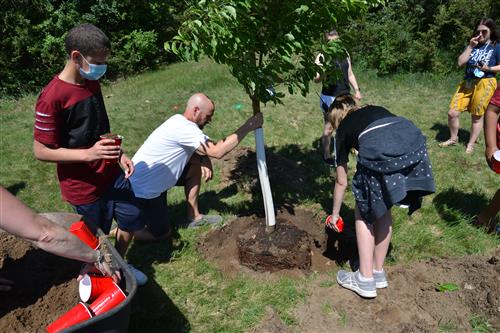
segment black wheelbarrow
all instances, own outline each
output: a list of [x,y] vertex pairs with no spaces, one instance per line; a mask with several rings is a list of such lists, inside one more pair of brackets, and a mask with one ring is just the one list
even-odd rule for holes
[[[116,307],[104,313],[60,331],[66,333],[74,332],[89,333],[123,333],[127,332],[129,324],[132,300],[136,293],[137,289],[137,284],[135,278],[128,268],[128,266],[124,260],[117,252],[108,239],[105,239],[112,255],[115,266],[121,268],[121,277],[120,286],[128,297]],[[41,215],[54,222],[68,229],[71,224],[82,219],[81,215],[70,213],[42,213]],[[102,230],[97,228],[92,224],[85,221],[86,225],[98,236],[104,236]]]

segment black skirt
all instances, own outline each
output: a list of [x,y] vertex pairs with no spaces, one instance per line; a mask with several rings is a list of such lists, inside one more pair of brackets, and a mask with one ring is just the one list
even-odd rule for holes
[[[396,203],[403,203],[409,205],[409,215],[421,207],[421,197],[435,192],[434,180],[430,160],[427,152],[425,136],[413,123],[401,117],[381,119],[371,124],[359,138],[359,149],[357,169],[352,182],[352,188],[356,202],[362,218],[370,225],[380,218]],[[373,128],[389,122],[391,124],[378,128]]]

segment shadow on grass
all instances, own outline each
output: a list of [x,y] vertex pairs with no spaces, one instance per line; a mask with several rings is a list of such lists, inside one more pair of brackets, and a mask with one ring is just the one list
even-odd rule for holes
[[[319,203],[325,212],[331,210],[333,178],[332,174],[334,170],[323,162],[317,147],[317,143],[313,142],[309,148],[293,144],[266,149],[266,158],[273,199],[276,210],[284,209],[291,213],[296,205],[306,202],[312,202]],[[226,173],[227,186],[221,191],[212,196],[210,193],[207,198],[211,208],[221,211],[226,211],[235,215],[247,215],[256,214],[263,217],[264,211],[264,205],[257,170],[256,155],[254,151],[248,150],[236,156],[234,161],[229,162],[234,164],[233,168]],[[236,205],[227,205],[218,201],[218,197],[228,197],[238,192],[246,192],[251,194],[252,200],[241,202]],[[200,205],[205,205],[203,194],[200,198]]]
[[146,285],[139,288],[134,300],[130,319],[130,323],[128,332],[170,332],[175,333],[188,332],[192,329],[187,319],[156,281],[151,278]]
[[[130,320],[129,332],[173,332],[177,333],[190,331],[190,325],[187,319],[174,303],[154,277],[155,272],[152,264],[160,262],[162,263],[170,261],[173,251],[180,250],[185,244],[178,240],[174,245],[168,240],[152,243],[133,243],[127,254],[128,261],[132,263],[147,275],[149,279],[146,285],[138,287],[138,291],[134,300]],[[174,231],[174,238],[179,240],[179,235]]]
[[17,183],[7,187],[7,191],[11,193],[12,195],[16,196],[18,192],[26,187],[26,182],[19,182]]
[[[435,140],[439,142],[443,142],[449,139],[450,137],[450,133],[448,125],[443,123],[434,123],[432,127],[430,129],[437,132],[436,133]],[[467,143],[469,139],[470,135],[469,131],[460,128],[458,132],[458,142],[460,142]]]
[[488,204],[489,200],[484,194],[475,192],[471,193],[465,193],[462,191],[454,188],[450,188],[437,194],[433,199],[433,203],[442,219],[450,226],[456,225],[462,220],[467,220],[472,223],[473,217],[477,215],[481,210],[484,207]]

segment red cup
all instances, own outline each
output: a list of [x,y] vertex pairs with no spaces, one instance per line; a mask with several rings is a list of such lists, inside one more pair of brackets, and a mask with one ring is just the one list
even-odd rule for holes
[[116,283],[112,282],[112,285],[106,290],[98,296],[96,300],[90,305],[90,309],[92,313],[96,316],[104,313],[119,305],[122,301],[126,299],[126,296]]
[[[340,233],[341,232],[343,231],[344,223],[343,219],[339,216],[336,222],[336,225]],[[325,221],[326,226],[327,225],[331,225],[332,221],[332,215],[328,215]]]
[[89,230],[84,221],[79,221],[74,223],[70,226],[69,231],[75,235],[86,244],[90,247],[95,250],[99,245],[99,241],[97,237]]
[[58,332],[64,329],[89,319],[92,318],[92,314],[84,303],[80,302],[75,306],[52,323],[46,328],[49,333],[53,333]]
[[498,174],[500,174],[500,150],[498,150],[493,154],[492,161],[492,167],[493,171],[494,171]]
[[93,275],[85,274],[83,278],[79,283],[79,293],[80,299],[84,302],[91,302],[93,301],[104,292],[109,289],[113,288],[113,279],[110,277],[98,275]]
[[[108,139],[114,140],[114,143],[107,145],[114,145],[121,146],[123,140],[123,136],[117,134],[111,133],[107,133],[99,136],[101,140]],[[107,164],[118,162],[118,159],[106,159],[105,162]]]

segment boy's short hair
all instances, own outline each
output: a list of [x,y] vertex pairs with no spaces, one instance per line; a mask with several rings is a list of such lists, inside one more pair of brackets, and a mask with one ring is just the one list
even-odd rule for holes
[[83,56],[91,55],[103,51],[110,51],[111,47],[109,39],[102,30],[91,24],[81,24],[71,29],[68,33],[65,39],[65,48],[69,57],[72,51],[76,50],[83,54]]

